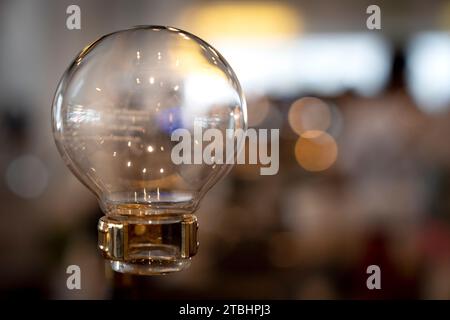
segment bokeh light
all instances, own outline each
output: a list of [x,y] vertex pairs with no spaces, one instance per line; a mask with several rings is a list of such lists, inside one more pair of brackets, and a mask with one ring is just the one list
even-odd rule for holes
[[37,198],[44,192],[48,184],[48,173],[46,167],[39,158],[33,155],[23,155],[10,163],[6,171],[6,182],[9,189],[18,196],[24,198]]
[[293,10],[288,4],[272,1],[264,2],[244,1],[242,2],[232,2],[204,3],[199,7],[195,7],[185,12],[181,17],[181,22],[185,22],[194,33],[208,40],[228,38],[235,39],[263,38],[261,39],[291,37],[296,35],[302,29],[301,19],[297,10]]
[[330,127],[331,121],[331,113],[329,108],[325,102],[317,98],[311,97],[307,97],[296,100],[291,106],[288,115],[288,121],[293,131],[300,135],[308,131],[315,130],[326,131]]
[[448,110],[450,105],[450,34],[443,32],[430,32],[420,34],[413,38],[408,48],[407,65],[407,82],[409,91],[417,103],[418,108],[425,113],[431,114],[444,112]]
[[338,152],[338,148],[334,138],[326,132],[318,130],[311,130],[303,133],[296,142],[295,149],[295,156],[298,163],[301,166],[306,170],[314,172],[326,170],[333,165],[337,158]]

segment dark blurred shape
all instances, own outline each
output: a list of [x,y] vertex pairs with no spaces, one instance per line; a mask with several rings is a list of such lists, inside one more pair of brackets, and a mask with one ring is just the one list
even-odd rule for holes
[[394,89],[404,88],[406,83],[405,79],[406,67],[406,62],[404,50],[401,48],[396,48],[393,59],[392,63],[391,74],[391,79],[389,83],[388,90],[396,90]]
[[20,102],[21,98],[16,98],[14,99],[7,99],[2,101],[0,117],[1,124],[0,129],[0,133],[4,144],[8,146],[8,148],[17,148],[24,147],[28,140],[29,130],[31,124],[31,120],[29,110],[32,108],[26,103]]
[[[381,229],[376,229],[367,235],[367,239],[363,251],[363,255],[351,269],[347,271],[347,276],[343,278],[342,287],[343,292],[349,290],[345,298],[356,299],[416,299],[420,298],[420,287],[421,283],[420,274],[420,265],[416,265],[408,266],[408,273],[404,272],[391,255],[389,248],[391,245],[385,231]],[[367,279],[372,273],[366,273],[367,267],[372,265],[376,265],[380,268],[381,290],[368,290],[366,283]]]

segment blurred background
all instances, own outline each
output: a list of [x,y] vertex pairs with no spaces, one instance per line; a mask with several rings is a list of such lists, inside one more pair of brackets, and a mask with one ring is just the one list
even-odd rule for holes
[[[1,1],[0,9],[0,296],[4,298],[97,299],[120,298],[179,298],[364,299],[393,298],[450,299],[450,119],[450,1],[376,1],[381,10],[381,30],[368,30],[366,26],[368,1],[202,1],[198,0],[136,1]],[[280,128],[280,170],[276,176],[261,176],[257,165],[239,165],[205,197],[198,212],[200,224],[200,249],[189,270],[161,277],[144,277],[116,274],[107,269],[97,248],[97,219],[102,216],[95,198],[68,170],[57,152],[51,132],[50,112],[54,91],[62,74],[79,50],[104,34],[142,24],[169,25],[190,31],[216,47],[228,60],[242,83],[248,102],[250,128]],[[372,264],[380,265],[382,290],[366,290],[366,268]],[[72,264],[80,265],[82,290],[68,290],[66,268]],[[81,30],[68,30],[66,9],[71,3],[81,7]]]

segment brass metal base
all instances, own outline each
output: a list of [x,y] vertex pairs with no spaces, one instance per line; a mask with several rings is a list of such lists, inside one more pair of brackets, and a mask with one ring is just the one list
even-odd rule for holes
[[189,266],[191,257],[196,254],[198,246],[197,235],[198,225],[196,217],[192,214],[176,215],[165,214],[167,215],[141,216],[106,215],[100,218],[98,225],[98,245],[104,257],[109,260],[113,270],[118,272],[145,275],[165,274],[182,270]]

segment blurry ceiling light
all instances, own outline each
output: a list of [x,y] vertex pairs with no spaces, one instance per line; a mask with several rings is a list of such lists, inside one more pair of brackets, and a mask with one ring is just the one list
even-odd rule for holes
[[295,147],[295,156],[298,164],[308,171],[316,172],[325,170],[332,166],[337,159],[338,149],[336,142],[332,136],[325,132],[317,130],[310,130],[312,131],[307,131],[302,134],[297,141]]
[[213,41],[219,39],[229,39],[280,38],[295,36],[301,30],[301,19],[298,13],[295,9],[284,3],[272,2],[253,2],[255,1],[233,2],[223,2],[204,4],[198,7],[194,7],[184,13],[181,18],[183,24],[187,25],[188,29],[208,40]]
[[288,121],[293,131],[300,135],[307,131],[315,130],[326,131],[330,127],[331,121],[331,113],[327,104],[323,101],[317,98],[311,97],[307,97],[296,100],[290,107],[288,115]]
[[338,95],[348,90],[352,90],[363,96],[373,96],[382,90],[385,86],[389,77],[391,61],[391,50],[384,39],[374,35],[366,34],[323,34],[304,36],[300,38],[281,41],[259,41],[252,38],[245,40],[238,38],[232,41],[225,39],[216,40],[216,46],[223,52],[241,80],[244,89],[249,96],[269,94],[277,96],[297,95],[303,93],[310,93],[326,96]]
[[363,33],[341,34],[332,34],[314,35],[298,40],[296,48],[296,56],[295,71],[298,75],[297,85],[301,90],[328,95],[336,95],[348,90],[353,90],[360,95],[367,96],[374,95],[383,89],[388,79],[390,70],[391,50],[384,39],[377,36]]
[[209,40],[224,54],[240,79],[247,96],[269,94],[278,96],[297,95],[305,92],[324,95],[336,95],[351,89],[362,96],[373,96],[383,89],[389,77],[391,57],[391,51],[386,41],[377,35],[365,33],[344,33],[304,35],[300,12],[286,3],[266,2],[239,2],[235,1],[204,4],[192,7],[181,15],[180,24]]
[[7,168],[5,177],[8,188],[19,197],[26,198],[37,198],[44,192],[48,184],[48,171],[40,159],[33,155],[24,155],[12,161]]
[[429,33],[421,34],[415,37],[408,48],[407,59],[407,82],[409,90],[421,110],[427,113],[435,113],[444,111],[449,109],[450,105],[450,33]]
[[249,96],[270,94],[272,95],[285,96],[298,93],[299,77],[297,55],[295,44],[295,40],[279,42],[275,41],[257,41],[251,38],[247,40],[224,41],[218,41],[217,46],[223,51],[236,73],[240,77],[244,89]]

